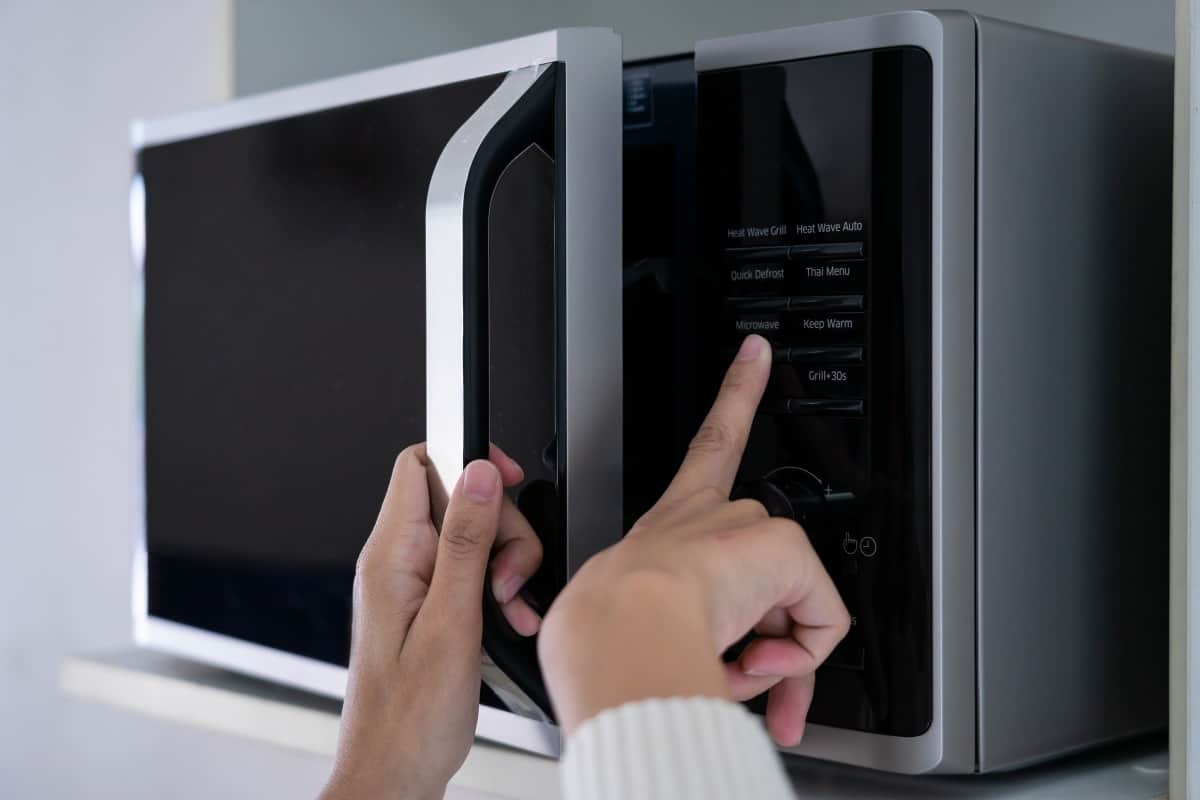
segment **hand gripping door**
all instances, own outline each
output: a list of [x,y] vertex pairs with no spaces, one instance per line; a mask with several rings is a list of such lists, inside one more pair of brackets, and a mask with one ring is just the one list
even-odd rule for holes
[[[434,504],[439,515],[466,462],[487,456],[490,442],[495,442],[523,464],[527,479],[511,495],[543,541],[543,566],[529,583],[531,602],[543,612],[570,574],[590,555],[620,538],[620,176],[619,60],[612,58],[612,76],[588,74],[567,60],[514,70],[456,133],[442,152],[431,179],[426,210],[427,433]],[[509,711],[550,724],[553,714],[537,663],[536,640],[513,632],[488,588],[483,591],[483,679]]]

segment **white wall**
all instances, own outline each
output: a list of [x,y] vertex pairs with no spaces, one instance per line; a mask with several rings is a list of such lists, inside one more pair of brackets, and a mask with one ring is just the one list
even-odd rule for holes
[[0,797],[181,798],[311,796],[328,768],[328,762],[143,718],[59,695],[56,685],[61,654],[114,647],[129,642],[131,348],[127,246],[128,122],[131,117],[217,102],[230,94],[231,11],[227,0],[87,2],[0,0]]
[[926,3],[909,0],[733,0],[513,0],[493,2],[474,0],[339,0],[234,0],[236,93],[246,94],[507,38],[554,27],[588,25],[612,27],[622,34],[627,59],[690,51],[699,39],[911,8],[962,8],[998,18],[1146,49],[1170,53],[1173,47],[1173,0],[959,0],[949,3]]

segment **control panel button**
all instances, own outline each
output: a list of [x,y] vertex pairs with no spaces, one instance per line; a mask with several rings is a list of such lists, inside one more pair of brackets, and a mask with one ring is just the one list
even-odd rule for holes
[[837,295],[829,296],[813,295],[807,296],[729,297],[726,304],[732,311],[760,311],[764,310],[785,311],[804,311],[812,309],[851,310],[862,310],[864,303],[863,295]]
[[755,334],[767,336],[784,332],[783,314],[737,314],[733,316],[732,325],[733,331],[740,336]]
[[736,247],[726,248],[723,252],[723,257],[726,263],[750,263],[764,261],[793,261],[817,257],[861,258],[864,253],[864,242],[834,242],[810,243],[791,245],[775,245]]
[[788,402],[788,398],[776,396],[766,395],[760,402],[757,410],[757,414],[769,416],[783,416],[789,414]]
[[864,300],[862,295],[848,295],[832,296],[811,295],[807,296],[792,296],[788,298],[788,310],[797,311],[818,308],[827,309],[862,310]]
[[738,264],[771,261],[787,261],[791,247],[784,245],[777,246],[739,247],[725,249],[723,256],[726,262]]
[[727,269],[728,290],[731,294],[750,295],[760,294],[781,295],[789,294],[787,285],[789,278],[787,271],[782,263],[756,262],[751,264],[732,264]]
[[774,363],[806,364],[852,362],[856,363],[863,362],[864,348],[851,346],[804,346],[788,347],[776,347],[773,352]]
[[844,343],[857,343],[865,340],[865,315],[861,313],[838,313],[832,312],[822,313],[814,312],[795,315],[788,320],[788,331],[795,334],[794,341],[805,344]]
[[790,247],[788,256],[790,260],[800,260],[808,257],[819,256],[862,257],[864,252],[864,242],[830,242],[828,243],[814,243],[794,245]]
[[783,311],[787,310],[790,298],[786,296],[770,296],[768,297],[752,297],[730,298],[728,302],[735,311]]
[[853,416],[863,414],[864,402],[860,399],[811,398],[783,397],[775,396],[765,398],[759,408],[760,413],[774,415],[806,415]]
[[863,261],[852,262],[834,261],[809,261],[788,265],[787,287],[792,293],[819,294],[862,293],[867,290],[867,263]]
[[864,396],[865,371],[861,365],[837,364],[789,364],[776,366],[773,371],[772,380],[775,389],[785,396],[799,398],[813,397],[820,398],[860,398]]

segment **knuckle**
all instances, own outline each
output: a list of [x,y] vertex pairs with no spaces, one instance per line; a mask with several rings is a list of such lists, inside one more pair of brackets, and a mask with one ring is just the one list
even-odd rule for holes
[[445,525],[440,535],[444,550],[449,557],[466,559],[474,556],[480,548],[483,538],[483,534],[479,527],[470,520],[458,520]]
[[765,506],[758,500],[751,498],[744,498],[732,502],[739,515],[748,517],[755,520],[764,520],[769,518],[769,514]]
[[540,563],[544,555],[544,547],[540,538],[535,535],[529,537],[525,540],[530,559]]
[[399,622],[403,627],[407,627],[417,616],[423,607],[425,598],[425,587],[414,583],[410,579],[393,588],[386,602],[386,618],[391,622]]
[[736,365],[728,370],[721,384],[721,390],[725,392],[738,392],[750,385],[745,370],[739,368]]
[[801,525],[793,519],[785,517],[770,517],[766,523],[770,532],[775,535],[796,537],[797,539],[807,543],[807,537],[806,533]]
[[652,529],[655,525],[662,517],[664,512],[662,506],[656,506],[645,513],[637,520],[627,533],[626,538],[631,536],[636,537],[643,531],[648,529]]
[[384,575],[384,571],[373,558],[360,556],[356,570],[353,584],[356,603],[365,604],[372,598],[377,597],[386,588],[387,582]]
[[832,621],[831,626],[836,634],[835,645],[847,636],[850,630],[852,619],[849,612],[839,597],[837,617]]
[[689,445],[689,452],[704,454],[724,451],[729,448],[733,441],[732,433],[724,422],[718,419],[710,419],[705,421]]
[[355,573],[360,574],[368,574],[402,568],[418,568],[424,557],[427,544],[424,537],[431,536],[431,530],[403,524],[394,530],[383,530],[377,525],[360,550],[355,563]]
[[408,446],[401,450],[394,461],[393,468],[394,473],[403,468],[404,465],[411,461],[423,463],[425,459],[425,443],[416,443]]
[[538,536],[522,535],[503,543],[493,554],[493,565],[502,561],[519,569],[535,569],[541,564],[544,554],[544,547]]
[[415,445],[411,445],[401,450],[394,461],[393,468],[394,471],[402,468],[405,463],[412,459],[414,455]]
[[630,531],[656,527],[670,523],[680,507],[688,503],[694,489],[689,489],[675,494],[665,494],[648,510],[638,519]]
[[356,562],[355,578],[367,592],[374,592],[379,586],[388,584],[394,573],[404,567],[398,565],[396,559],[390,557],[389,553],[382,547],[369,543],[360,553]]
[[356,576],[363,577],[371,573],[375,570],[375,565],[378,560],[378,546],[377,548],[369,538],[359,553],[356,560],[355,569]]

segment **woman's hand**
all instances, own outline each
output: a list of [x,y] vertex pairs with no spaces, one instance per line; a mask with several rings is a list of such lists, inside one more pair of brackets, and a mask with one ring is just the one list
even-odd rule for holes
[[[799,525],[792,521],[769,518],[761,503],[728,498],[770,369],[772,351],[764,339],[753,335],[745,341],[679,471],[664,495],[621,542],[589,560],[558,597],[545,619],[538,652],[558,718],[567,733],[601,710],[639,699],[676,696],[716,696],[744,700],[768,690],[767,723],[774,740],[787,747],[799,742],[813,691],[815,671],[849,629],[849,616],[833,584]],[[758,634],[734,664],[722,665],[720,655],[752,629]]]
[[378,520],[359,557],[354,585],[353,644],[335,768],[322,798],[402,797],[417,800],[442,796],[448,781],[463,763],[473,739],[478,710],[482,626],[481,595],[490,567],[490,586],[512,626],[526,636],[537,632],[541,620],[517,593],[541,563],[542,551],[538,538],[501,489],[522,481],[522,468],[493,446],[488,460],[469,463],[450,497],[439,536],[432,520],[424,444],[403,450],[396,462]]

